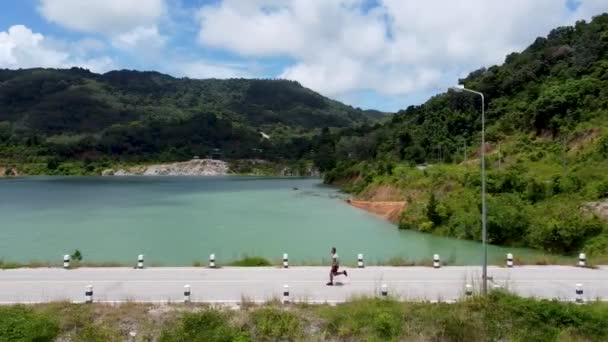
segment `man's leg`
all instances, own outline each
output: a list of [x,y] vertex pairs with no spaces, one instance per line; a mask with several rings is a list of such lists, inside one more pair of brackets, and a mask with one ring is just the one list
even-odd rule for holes
[[334,274],[333,273],[333,269],[331,269],[329,274],[330,280],[326,285],[333,285],[333,278]]

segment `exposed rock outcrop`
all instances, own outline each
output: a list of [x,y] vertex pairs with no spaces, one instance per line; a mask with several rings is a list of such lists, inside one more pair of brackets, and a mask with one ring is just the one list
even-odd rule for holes
[[597,215],[601,218],[608,221],[608,201],[605,201],[601,202],[588,202],[583,204],[582,207],[583,210],[591,212]]
[[20,175],[17,169],[9,167],[0,167],[0,177],[7,176],[18,176]]
[[173,163],[132,167],[124,169],[107,169],[102,172],[102,176],[131,176],[135,175],[148,176],[205,176],[226,175],[229,171],[228,163],[220,160],[208,159],[194,159],[189,161]]

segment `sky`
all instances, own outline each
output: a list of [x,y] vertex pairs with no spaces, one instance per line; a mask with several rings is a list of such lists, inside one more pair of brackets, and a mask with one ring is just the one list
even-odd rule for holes
[[77,66],[101,73],[117,69],[154,70],[177,77],[202,78],[281,78],[294,80],[324,95],[360,108],[394,111],[423,102],[434,94],[442,92],[475,69],[502,63],[508,53],[522,50],[540,36],[545,36],[555,27],[574,24],[578,20],[589,20],[594,16],[608,11],[608,0],[283,0],[4,0],[0,4],[0,67],[13,69],[36,67],[63,68]]

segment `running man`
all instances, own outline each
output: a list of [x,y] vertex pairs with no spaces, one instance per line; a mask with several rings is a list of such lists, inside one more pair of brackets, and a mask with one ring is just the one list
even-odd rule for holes
[[330,276],[330,280],[326,285],[330,286],[334,286],[333,280],[334,276],[342,275],[347,276],[347,271],[345,270],[341,272],[338,271],[339,267],[339,262],[337,253],[335,247],[331,247],[331,255],[332,261],[331,268],[329,276]]

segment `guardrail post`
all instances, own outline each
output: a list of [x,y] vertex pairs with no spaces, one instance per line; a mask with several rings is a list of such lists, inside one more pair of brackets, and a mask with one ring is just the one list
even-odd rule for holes
[[289,266],[288,259],[288,255],[289,254],[285,253],[283,255],[283,268],[288,268]]
[[471,296],[473,292],[473,286],[470,284],[466,284],[465,289],[465,295],[467,296]]
[[186,303],[190,303],[191,301],[191,286],[189,285],[184,285],[184,302]]
[[512,268],[513,266],[513,255],[512,253],[508,253],[507,256],[507,267]]
[[137,268],[139,269],[143,269],[144,267],[144,256],[145,255],[141,254],[139,255],[138,256]]
[[63,261],[63,267],[64,269],[68,269],[70,266],[70,255],[66,254],[65,256],[64,254]]
[[364,263],[363,254],[359,253],[361,254],[358,254],[357,262],[358,268],[364,268]]
[[436,268],[440,268],[440,258],[439,254],[434,254],[433,257],[433,267]]
[[381,289],[381,295],[384,297],[388,296],[388,288],[387,284],[382,284]]
[[584,302],[583,285],[577,282],[575,291],[576,295],[575,302],[578,303],[582,303]]
[[580,253],[579,256],[578,266],[581,267],[585,267],[586,265],[586,261],[587,261],[585,253]]
[[283,288],[283,303],[286,304],[290,302],[290,294],[289,287],[288,285],[284,285]]
[[86,286],[85,295],[85,303],[89,303],[89,304],[93,302],[93,287],[92,285],[88,285]]
[[209,266],[210,268],[214,268],[216,267],[215,254],[210,254],[209,259]]

